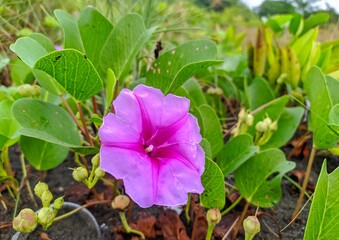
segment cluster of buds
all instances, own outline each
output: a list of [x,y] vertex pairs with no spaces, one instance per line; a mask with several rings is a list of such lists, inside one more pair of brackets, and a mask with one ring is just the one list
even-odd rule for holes
[[258,146],[259,146],[263,145],[269,141],[275,131],[277,130],[278,126],[277,121],[272,122],[272,120],[268,117],[267,117],[262,121],[257,122],[256,127],[255,125],[256,133],[254,140],[254,144]]
[[38,182],[34,189],[35,194],[40,198],[43,207],[36,214],[32,209],[26,208],[20,211],[20,213],[14,218],[13,223],[13,227],[16,231],[21,232],[32,232],[36,228],[38,223],[42,225],[44,229],[49,228],[52,224],[58,212],[61,208],[64,202],[63,196],[54,200],[52,208],[51,205],[51,201],[53,200],[53,196],[49,189],[47,184],[43,182]]
[[257,217],[255,216],[248,216],[243,222],[243,226],[245,233],[245,240],[252,240],[256,234],[260,232],[260,223]]
[[252,114],[251,114],[247,111],[245,109],[241,109],[241,110],[238,115],[238,119],[237,126],[233,131],[232,134],[235,136],[246,133],[248,128],[253,125],[253,119],[254,119]]
[[24,97],[29,97],[36,96],[36,97],[40,96],[41,89],[40,88],[38,85],[23,84],[18,87],[18,91],[21,96]]
[[78,168],[73,169],[72,175],[73,177],[76,181],[84,183],[89,189],[93,188],[98,181],[99,179],[104,177],[105,173],[99,166],[100,161],[99,157],[99,153],[91,159],[92,164],[92,168],[90,174],[88,171],[84,166],[76,167]]

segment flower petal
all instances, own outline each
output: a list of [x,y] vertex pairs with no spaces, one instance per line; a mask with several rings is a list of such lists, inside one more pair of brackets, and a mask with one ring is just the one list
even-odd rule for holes
[[175,123],[181,119],[186,117],[188,115],[189,107],[189,100],[183,97],[176,96],[172,94],[168,94],[165,98],[163,104],[162,114],[160,122],[158,125],[161,127],[166,127],[171,125]]
[[120,148],[109,146],[102,145],[100,149],[100,168],[109,173],[113,176],[118,179],[123,179],[130,175],[133,170],[137,168],[140,164],[139,163],[144,161],[147,155],[128,149]]
[[115,111],[115,113],[119,118],[123,119],[126,123],[127,124],[134,129],[139,133],[143,132],[142,131],[142,119],[139,104],[134,94],[131,90],[127,89],[122,89],[120,93],[113,103]]
[[100,128],[98,133],[101,141],[103,145],[112,144],[114,143],[135,142],[135,143],[140,141],[140,134],[125,121],[114,114],[110,113],[103,119],[103,124]]
[[187,193],[203,193],[203,187],[200,178],[200,174],[196,170],[189,167],[180,161],[176,161],[175,159],[161,159],[165,163],[160,166],[159,173],[157,194],[154,202],[158,205],[173,206],[184,205],[187,201]]
[[133,169],[124,179],[124,184],[126,192],[140,207],[145,208],[149,207],[155,204],[154,199],[157,184],[158,174],[158,167],[152,163],[152,160],[147,157],[135,167]]

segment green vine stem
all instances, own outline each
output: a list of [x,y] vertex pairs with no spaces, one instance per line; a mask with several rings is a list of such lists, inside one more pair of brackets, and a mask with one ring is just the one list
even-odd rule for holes
[[66,218],[72,215],[73,214],[74,214],[84,208],[86,208],[93,205],[102,204],[108,204],[112,201],[108,200],[103,200],[99,201],[95,201],[82,205],[82,206],[75,209],[71,211],[59,216],[55,218],[53,222],[54,222],[65,219]]
[[119,215],[122,223],[127,233],[131,233],[137,235],[141,237],[141,239],[146,239],[143,233],[134,229],[133,229],[129,226],[126,218],[125,211],[119,211]]
[[222,217],[223,216],[230,212],[233,208],[237,206],[239,202],[243,199],[243,196],[241,196],[237,198],[235,202],[233,202],[231,206],[230,206],[221,213]]
[[214,228],[215,228],[215,224],[211,223],[208,223],[208,225],[207,234],[205,239],[208,240],[210,240],[212,236]]
[[189,211],[190,213],[191,199],[191,194],[188,194],[188,198],[187,203],[185,209],[185,215],[187,222],[188,223],[189,223],[191,219],[190,220],[190,215]]
[[298,213],[301,207],[303,200],[304,194],[305,196],[306,189],[309,179],[315,156],[316,150],[315,146],[313,144],[309,159],[305,175],[302,187],[296,206],[292,215],[292,218],[293,220]]

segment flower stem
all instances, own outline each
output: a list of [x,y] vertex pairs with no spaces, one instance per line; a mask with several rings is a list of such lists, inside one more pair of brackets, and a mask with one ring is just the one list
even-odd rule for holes
[[312,146],[312,148],[309,159],[305,175],[302,187],[296,206],[292,215],[292,220],[297,215],[301,207],[307,186],[309,179],[311,171],[315,156],[316,150],[315,146]]
[[185,210],[185,214],[187,222],[188,224],[190,221],[190,214],[189,214],[191,203],[191,194],[188,194],[188,199]]
[[231,206],[230,206],[221,213],[222,217],[223,216],[230,212],[233,208],[237,206],[239,202],[243,199],[243,196],[241,196],[237,198],[235,202],[233,202]]
[[119,211],[119,215],[122,223],[127,233],[130,233],[135,234],[141,237],[141,239],[146,239],[143,233],[134,229],[131,228],[128,224],[126,218],[125,211]]
[[234,229],[233,235],[233,239],[235,239],[237,235],[243,221],[244,220],[247,213],[248,207],[249,209],[250,204],[247,200],[246,203],[241,215],[241,216]]
[[95,201],[82,205],[82,206],[75,209],[60,216],[55,218],[53,222],[54,222],[65,219],[66,218],[72,215],[73,214],[74,214],[84,208],[86,208],[93,205],[100,204],[107,204],[111,202],[110,200],[102,200],[100,201]]
[[79,102],[77,102],[77,108],[80,115],[80,118],[83,126],[84,132],[85,135],[89,142],[91,146],[94,146],[92,138],[89,133],[86,123],[84,114],[82,110],[81,103]]
[[210,240],[212,236],[215,225],[215,224],[209,222],[208,225],[208,227],[206,237],[205,239],[208,240]]
[[78,120],[74,114],[72,110],[69,105],[65,99],[61,94],[60,97],[64,105],[71,116],[73,120],[77,125],[83,134],[85,134],[83,127],[81,126]]
[[93,108],[93,112],[96,114],[98,114],[98,104],[97,104],[95,96],[93,96],[92,99]]

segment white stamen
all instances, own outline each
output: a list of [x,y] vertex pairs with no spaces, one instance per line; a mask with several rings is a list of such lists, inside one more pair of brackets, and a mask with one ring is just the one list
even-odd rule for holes
[[149,145],[149,146],[145,148],[145,153],[147,154],[151,152],[153,152],[151,151],[155,148],[154,147],[153,145]]

